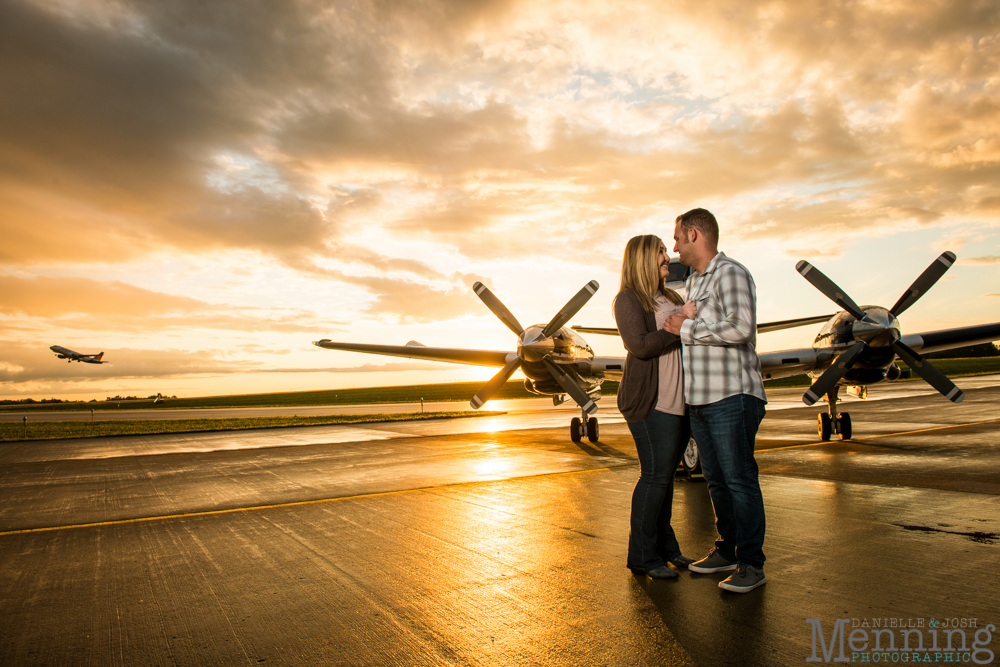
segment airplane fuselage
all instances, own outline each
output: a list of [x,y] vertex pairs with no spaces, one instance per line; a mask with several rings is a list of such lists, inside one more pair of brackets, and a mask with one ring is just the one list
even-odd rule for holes
[[57,358],[67,360],[69,364],[74,361],[95,364],[102,364],[103,352],[95,355],[88,355],[82,354],[58,345],[52,345],[49,349],[56,353]]
[[[859,320],[853,315],[845,311],[835,314],[823,327],[814,340],[813,347],[819,352],[818,357],[823,357],[822,352],[828,351],[837,355],[861,340],[868,344],[838,384],[845,385],[867,385],[898,378],[900,373],[894,363],[896,354],[890,345],[901,338],[899,320],[885,308],[878,306],[863,306],[862,310],[867,316],[866,320]],[[820,363],[807,373],[813,378],[817,378],[830,366],[832,359]]]
[[593,350],[580,335],[565,326],[550,337],[545,337],[543,331],[545,324],[528,326],[519,338],[517,353],[523,360],[520,368],[526,377],[525,386],[529,392],[541,395],[558,395],[566,393],[542,361],[546,356],[558,365],[588,394],[598,391],[603,378],[595,375],[589,371],[594,355]]

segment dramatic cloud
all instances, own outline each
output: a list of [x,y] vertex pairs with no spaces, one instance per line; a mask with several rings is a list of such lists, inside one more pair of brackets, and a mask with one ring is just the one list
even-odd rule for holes
[[[274,335],[264,346],[297,350],[301,335],[341,326],[368,338],[380,336],[386,324],[418,327],[480,313],[468,287],[483,276],[546,296],[548,285],[616,274],[622,244],[633,233],[669,234],[670,220],[688,207],[705,206],[718,213],[728,252],[762,242],[777,256],[842,255],[860,241],[894,245],[905,235],[919,235],[919,250],[967,245],[982,257],[961,260],[966,267],[985,264],[1000,253],[1000,12],[992,0],[810,3],[791,0],[680,0],[652,2],[486,0],[221,2],[195,0],[11,0],[0,4],[0,301],[4,337],[25,342],[47,331],[151,332],[178,337],[150,345],[183,345],[191,353],[217,345],[193,339],[192,330],[226,332],[248,346],[253,334]],[[123,267],[159,272],[156,282],[122,274]]]

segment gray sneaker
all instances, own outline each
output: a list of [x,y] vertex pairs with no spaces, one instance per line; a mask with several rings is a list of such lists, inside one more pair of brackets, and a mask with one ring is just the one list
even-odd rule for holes
[[707,556],[700,560],[688,565],[689,570],[697,573],[706,574],[725,571],[731,571],[737,569],[737,563],[729,560],[722,555],[718,548],[714,548]]
[[746,593],[766,583],[766,578],[762,570],[750,565],[739,564],[737,570],[726,579],[719,583],[719,587],[725,590],[737,593]]

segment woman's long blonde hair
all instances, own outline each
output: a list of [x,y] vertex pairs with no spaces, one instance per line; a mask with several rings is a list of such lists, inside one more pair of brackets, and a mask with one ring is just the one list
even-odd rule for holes
[[668,300],[677,305],[683,305],[684,301],[678,293],[666,286],[666,280],[659,277],[658,255],[661,249],[665,250],[665,246],[660,238],[654,235],[642,235],[631,238],[626,245],[623,257],[620,290],[629,289],[635,294],[645,312],[654,312],[657,308],[655,298],[658,291],[663,293]]

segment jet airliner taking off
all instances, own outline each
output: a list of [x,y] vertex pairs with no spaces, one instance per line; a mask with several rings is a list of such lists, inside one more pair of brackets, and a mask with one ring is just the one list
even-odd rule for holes
[[[955,253],[945,252],[935,260],[890,309],[876,306],[859,307],[848,295],[810,263],[800,260],[795,269],[843,310],[834,314],[757,324],[758,333],[826,322],[810,347],[758,354],[765,379],[807,374],[815,380],[802,399],[810,406],[826,395],[829,412],[818,414],[818,433],[823,441],[836,434],[847,440],[852,434],[850,415],[836,411],[840,387],[864,398],[870,385],[901,376],[894,362],[897,357],[947,398],[956,403],[965,398],[961,390],[916,351],[927,353],[1000,340],[1000,322],[903,336],[897,317],[914,304],[955,263]],[[519,367],[524,372],[526,389],[534,394],[551,395],[556,406],[571,398],[581,407],[581,417],[571,421],[571,438],[577,443],[585,436],[596,443],[600,434],[595,414],[603,380],[620,380],[626,359],[619,357],[599,357],[577,332],[618,335],[617,328],[564,327],[598,289],[597,281],[588,282],[548,323],[523,327],[487,287],[477,281],[472,288],[482,301],[518,338],[517,351],[495,351],[428,347],[414,341],[402,346],[335,342],[325,339],[313,343],[322,348],[474,365],[503,367],[470,401],[476,410],[488,401]],[[671,263],[670,285],[681,288],[691,269],[675,261]],[[694,462],[685,453],[686,465]]]
[[108,363],[102,361],[103,351],[98,354],[82,354],[58,345],[54,345],[49,348],[56,353],[57,358],[62,359],[66,359],[69,363],[73,361],[95,364],[99,364]]

